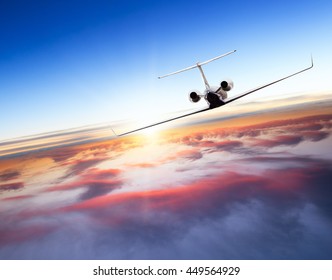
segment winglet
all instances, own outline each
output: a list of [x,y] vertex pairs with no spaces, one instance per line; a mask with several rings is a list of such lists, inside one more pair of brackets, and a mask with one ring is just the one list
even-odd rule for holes
[[116,134],[112,127],[110,127],[112,131],[116,137],[118,137],[120,136]]

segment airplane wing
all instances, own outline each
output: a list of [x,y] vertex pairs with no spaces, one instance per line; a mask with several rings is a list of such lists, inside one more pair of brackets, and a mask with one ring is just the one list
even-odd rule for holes
[[199,113],[209,110],[211,109],[208,107],[197,111],[196,111],[186,114],[182,115],[169,119],[159,122],[146,126],[130,131],[120,134],[116,134],[114,130],[112,128],[113,133],[117,136],[119,137],[122,136],[136,132],[141,130],[155,126],[168,122],[178,119],[182,118]]
[[308,67],[292,74],[279,79],[271,82],[267,84],[262,85],[258,87],[245,92],[228,100],[226,100],[225,104],[227,104],[245,96],[249,94],[262,89],[269,86],[284,80],[296,75],[297,75],[312,68],[313,66],[313,58],[311,58],[311,65]]

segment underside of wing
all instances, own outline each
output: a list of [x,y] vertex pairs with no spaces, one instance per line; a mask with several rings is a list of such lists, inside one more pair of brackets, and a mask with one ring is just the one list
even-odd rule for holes
[[297,75],[310,69],[313,67],[313,59],[311,59],[311,65],[308,67],[292,74],[281,78],[277,80],[271,82],[260,86],[256,88],[250,90],[236,96],[225,101],[225,104],[232,102],[249,94],[262,89],[269,86],[282,81],[291,77]]
[[186,114],[182,115],[172,118],[159,122],[148,125],[137,129],[126,132],[121,134],[116,134],[113,129],[113,131],[118,137],[121,136],[127,135],[135,132],[139,131],[155,126],[169,122],[175,120],[186,117],[192,115],[207,111],[208,110],[210,110],[209,106],[208,108],[206,108],[196,111]]

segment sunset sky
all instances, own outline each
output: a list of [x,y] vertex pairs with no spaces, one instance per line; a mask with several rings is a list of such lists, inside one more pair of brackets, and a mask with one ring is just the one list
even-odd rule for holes
[[194,104],[188,102],[187,94],[192,89],[204,89],[197,70],[158,81],[157,76],[183,68],[237,48],[236,53],[206,66],[205,70],[211,84],[217,84],[224,78],[232,78],[235,83],[233,95],[310,65],[310,53],[315,57],[315,68],[311,71],[248,97],[234,105],[263,98],[279,98],[285,95],[296,96],[303,93],[325,93],[331,89],[330,69],[331,61],[331,1],[189,1],[180,0],[172,1],[94,1],[90,0],[52,1],[4,1],[0,5],[0,119],[1,125],[0,140],[103,123],[110,123],[134,119],[138,116],[153,120],[160,114],[202,107],[204,103]]

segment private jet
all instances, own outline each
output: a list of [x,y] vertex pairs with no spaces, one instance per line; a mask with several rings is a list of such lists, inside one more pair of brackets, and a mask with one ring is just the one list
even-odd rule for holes
[[299,74],[305,72],[313,67],[313,59],[311,56],[311,65],[305,68],[291,74],[268,83],[257,87],[235,96],[231,97],[228,96],[228,92],[232,90],[234,84],[232,80],[222,80],[218,86],[210,86],[208,81],[203,70],[202,66],[224,57],[237,52],[234,50],[218,56],[203,62],[198,62],[194,65],[171,73],[158,77],[159,79],[167,77],[187,71],[193,69],[198,68],[204,83],[205,89],[202,93],[196,90],[189,91],[189,100],[194,103],[196,103],[203,99],[205,100],[208,106],[202,109],[186,114],[182,115],[159,122],[155,123],[142,127],[120,134],[116,134],[112,128],[114,134],[119,137],[139,131],[168,122],[185,117],[221,107],[232,102],[252,93],[277,83]]

